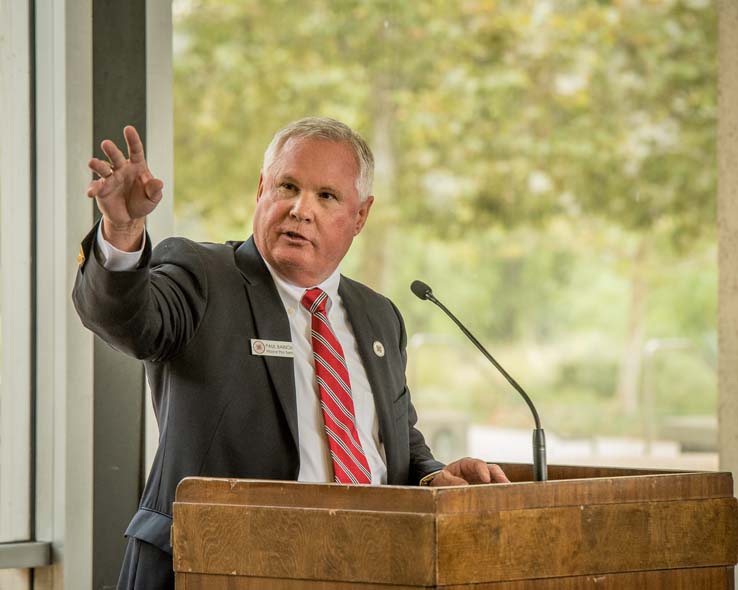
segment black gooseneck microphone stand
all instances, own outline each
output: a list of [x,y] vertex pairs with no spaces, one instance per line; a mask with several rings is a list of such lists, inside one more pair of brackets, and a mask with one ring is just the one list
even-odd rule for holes
[[447,316],[451,318],[467,337],[506,379],[515,390],[521,395],[531,411],[535,422],[535,428],[533,432],[533,465],[535,481],[546,481],[548,477],[547,468],[545,433],[541,426],[539,416],[533,402],[524,390],[490,354],[482,345],[452,313],[434,296],[430,287],[421,281],[415,280],[411,285],[412,292],[422,300],[429,300],[441,309]]

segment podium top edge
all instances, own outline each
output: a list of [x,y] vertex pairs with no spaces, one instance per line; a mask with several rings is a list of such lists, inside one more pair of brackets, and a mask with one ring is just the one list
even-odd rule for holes
[[246,505],[300,508],[327,508],[422,513],[451,513],[460,510],[490,510],[584,504],[656,501],[733,497],[733,480],[730,472],[659,472],[661,473],[581,478],[559,479],[546,482],[514,481],[508,484],[489,484],[455,487],[428,487],[385,485],[379,486],[363,486],[328,483],[316,483],[270,480],[203,478],[192,477],[183,479],[177,489],[175,503],[242,504]]

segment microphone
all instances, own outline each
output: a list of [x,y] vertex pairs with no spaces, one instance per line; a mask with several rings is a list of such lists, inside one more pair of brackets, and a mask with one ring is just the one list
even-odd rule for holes
[[411,285],[411,290],[419,299],[430,301],[440,308],[461,330],[506,379],[515,390],[521,395],[531,411],[535,422],[535,428],[533,432],[533,464],[535,481],[544,481],[548,480],[547,469],[545,435],[541,425],[538,413],[531,399],[523,389],[489,353],[481,344],[453,314],[433,295],[432,290],[427,284],[416,279]]

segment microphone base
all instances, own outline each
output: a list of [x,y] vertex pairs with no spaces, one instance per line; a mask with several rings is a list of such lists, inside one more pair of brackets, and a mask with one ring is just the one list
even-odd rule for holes
[[545,433],[543,429],[539,428],[533,430],[533,471],[534,481],[547,481],[548,477],[547,468]]

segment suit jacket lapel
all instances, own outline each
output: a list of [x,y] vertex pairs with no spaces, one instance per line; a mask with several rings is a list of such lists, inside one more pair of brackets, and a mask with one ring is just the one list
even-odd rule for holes
[[[253,313],[256,329],[255,337],[266,340],[291,341],[291,334],[287,315],[274,283],[268,270],[251,237],[248,241],[242,243],[235,251],[235,262],[245,280],[245,286]],[[295,444],[299,449],[296,397],[293,362],[291,358],[264,356],[262,358],[266,364],[277,395],[280,401]]]
[[380,436],[385,448],[385,453],[387,461],[388,481],[392,481],[390,475],[393,468],[391,451],[393,447],[395,435],[390,395],[392,389],[388,380],[387,367],[385,361],[374,353],[374,342],[380,339],[381,331],[374,326],[372,318],[364,306],[356,289],[347,281],[342,278],[339,287],[339,293],[351,324],[360,354],[372,391],[379,423]]

